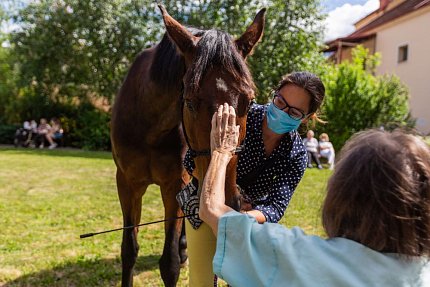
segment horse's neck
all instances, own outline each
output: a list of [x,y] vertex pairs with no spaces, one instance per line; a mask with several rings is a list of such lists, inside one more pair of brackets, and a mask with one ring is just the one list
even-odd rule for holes
[[[156,121],[160,120],[165,124],[174,121],[180,121],[180,115],[179,113],[181,101],[181,91],[182,75],[173,80],[169,79],[168,73],[176,67],[168,67],[170,70],[163,67],[165,69],[154,69],[153,67],[158,48],[154,48],[146,49],[141,55],[137,61],[138,69],[138,73],[137,82],[135,82],[135,86],[140,86],[137,90],[138,96],[136,100],[138,111],[144,111],[144,113],[140,112],[140,115],[147,121]],[[159,79],[154,82],[153,78]],[[156,74],[155,78],[151,73]]]
[[179,126],[181,121],[181,79],[170,87],[162,87],[151,80],[150,71],[155,49],[151,48],[143,51],[135,60],[125,80],[117,97],[113,112],[113,120],[117,128],[126,128],[130,137],[137,138],[150,144],[156,144],[163,136]]

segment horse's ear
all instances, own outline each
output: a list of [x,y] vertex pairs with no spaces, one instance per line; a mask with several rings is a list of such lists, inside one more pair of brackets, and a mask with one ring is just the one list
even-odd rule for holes
[[158,4],[158,6],[161,11],[163,19],[166,29],[167,33],[171,40],[175,43],[181,54],[183,54],[186,60],[191,60],[195,50],[198,38],[193,35],[184,27],[178,22],[168,14],[165,8],[162,4]]
[[240,38],[235,41],[238,49],[244,58],[251,53],[253,48],[261,38],[263,34],[264,27],[265,21],[265,16],[266,8],[262,8],[255,17],[253,23],[249,26],[245,32]]

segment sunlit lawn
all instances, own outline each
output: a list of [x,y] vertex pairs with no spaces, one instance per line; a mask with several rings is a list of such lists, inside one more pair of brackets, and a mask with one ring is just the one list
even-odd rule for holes
[[[110,154],[106,152],[87,152],[76,150],[43,150],[0,148],[0,286],[119,286],[121,273],[120,256],[121,232],[109,233],[85,239],[79,239],[80,234],[118,227],[123,223],[115,185],[115,167]],[[290,226],[300,225],[308,234],[323,234],[319,215],[326,182],[330,174],[328,170],[314,170],[307,171],[281,223]],[[134,278],[135,286],[163,286],[158,269],[158,260],[161,254],[164,234],[162,223],[142,228],[139,234],[140,251]],[[160,219],[164,216],[158,187],[152,184],[144,197],[143,204],[142,223]],[[187,268],[183,268],[178,286],[187,286]]]

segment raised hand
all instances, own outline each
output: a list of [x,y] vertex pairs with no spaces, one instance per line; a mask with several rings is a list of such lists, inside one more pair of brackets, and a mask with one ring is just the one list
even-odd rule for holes
[[226,103],[224,105],[220,105],[218,109],[214,114],[212,119],[211,138],[211,148],[212,152],[217,151],[223,153],[228,153],[233,155],[238,144],[239,134],[239,126],[236,126],[236,116],[234,108]]

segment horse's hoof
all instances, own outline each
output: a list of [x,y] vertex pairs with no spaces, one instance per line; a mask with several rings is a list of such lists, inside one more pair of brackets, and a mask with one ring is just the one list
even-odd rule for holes
[[187,258],[184,262],[180,264],[180,268],[183,268],[189,265],[189,259]]

